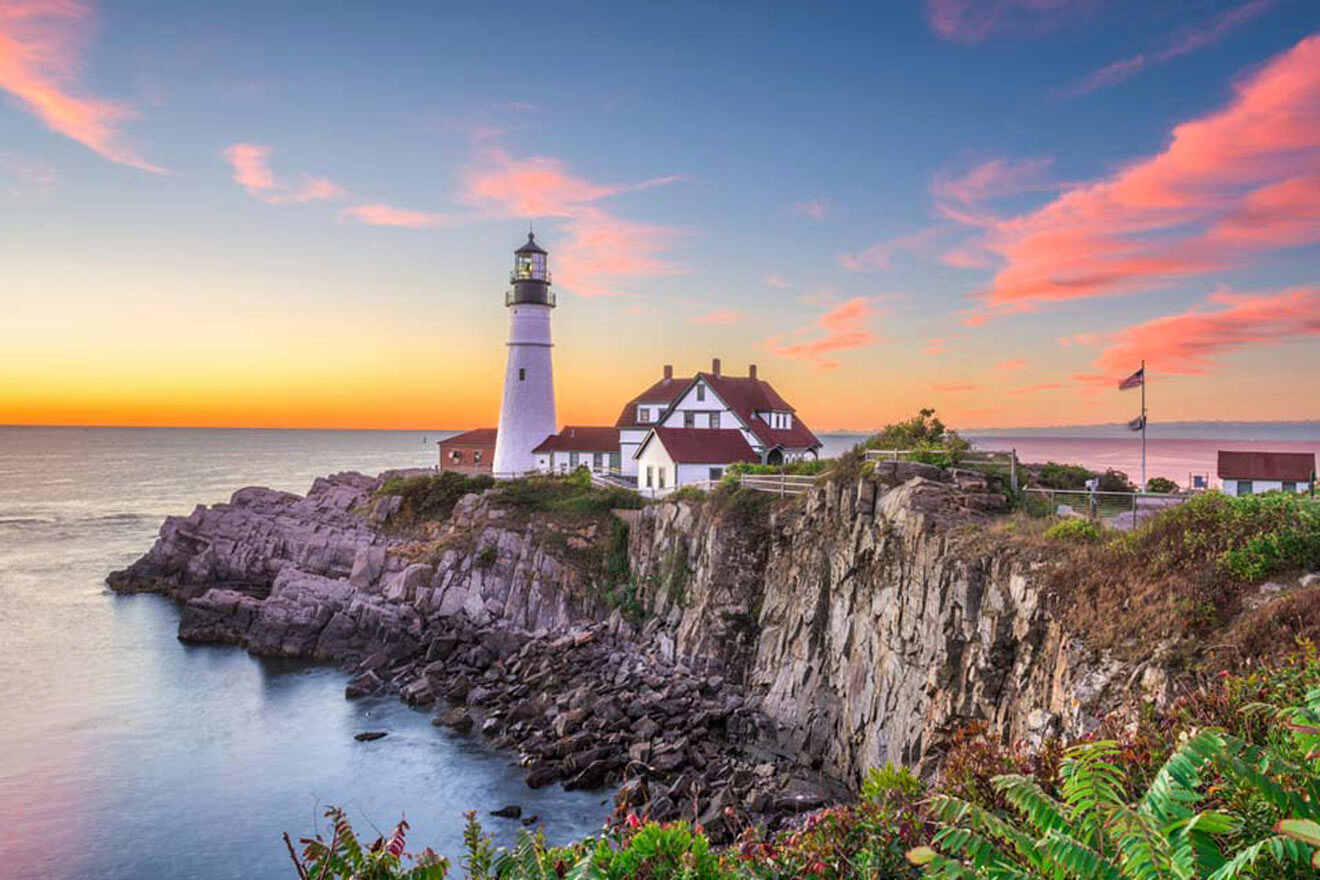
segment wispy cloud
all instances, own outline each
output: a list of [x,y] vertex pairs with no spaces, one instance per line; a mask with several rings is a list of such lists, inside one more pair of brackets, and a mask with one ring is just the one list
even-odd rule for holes
[[597,184],[570,172],[562,161],[551,157],[515,158],[496,145],[484,149],[476,162],[464,175],[461,200],[492,216],[527,218],[550,217],[564,220],[569,237],[555,253],[557,282],[584,296],[618,295],[625,280],[674,274],[682,270],[662,256],[680,233],[675,228],[626,220],[595,204],[608,197],[670,184],[682,179],[677,176],[658,177],[631,184]]
[[977,243],[1005,261],[981,299],[995,311],[1022,311],[1053,301],[1127,293],[1156,287],[1177,279],[1249,264],[1253,257],[1268,251],[1320,241],[1320,217],[1314,207],[1320,154],[1320,38],[1311,35],[1236,84],[1234,99],[1223,109],[1174,127],[1169,145],[1155,156],[1136,161],[1105,179],[1072,187],[1037,210],[1011,219],[969,217],[984,233]]
[[762,282],[769,287],[782,289],[790,287],[790,283],[781,276],[774,274],[770,274],[763,277]]
[[233,168],[233,180],[253,196],[271,204],[304,203],[339,198],[346,195],[345,190],[333,181],[323,177],[304,176],[299,184],[291,185],[278,181],[269,166],[270,146],[239,142],[225,149],[223,155]]
[[1175,59],[1220,42],[1235,30],[1255,19],[1269,9],[1274,0],[1251,0],[1175,34],[1159,49],[1119,59],[1091,73],[1067,92],[1074,95],[1085,94],[1120,83],[1149,68],[1163,65]]
[[810,335],[814,338],[798,342],[787,342],[783,336],[773,336],[765,341],[767,351],[780,356],[807,361],[814,364],[818,370],[836,369],[840,364],[830,356],[842,351],[865,347],[878,340],[868,326],[876,310],[867,297],[856,297],[820,315],[815,321],[794,331],[790,336],[797,337]]
[[936,383],[931,386],[932,391],[943,393],[964,393],[977,390],[978,386],[971,383]]
[[79,62],[78,50],[85,37],[90,14],[88,7],[73,0],[19,0],[0,4],[0,86],[51,129],[86,146],[110,161],[153,173],[167,173],[165,169],[146,160],[122,142],[121,123],[138,115],[131,107],[118,102],[75,94]]
[[1000,372],[1014,372],[1022,370],[1029,365],[1029,361],[1025,359],[1012,359],[997,362],[993,367],[994,370]]
[[927,340],[922,353],[934,356],[948,354],[948,347],[949,337],[934,337]]
[[827,216],[829,209],[829,201],[825,199],[818,199],[814,200],[804,201],[794,203],[793,208],[795,213],[806,216],[815,221],[823,221]]
[[932,30],[943,39],[964,44],[976,44],[994,35],[1044,32],[1053,28],[1069,18],[1086,11],[1095,4],[1082,0],[926,0],[926,19]]
[[340,219],[350,219],[367,225],[416,229],[425,229],[453,225],[461,221],[454,215],[413,210],[381,203],[355,205],[342,209],[339,213]]
[[1221,357],[1252,346],[1272,345],[1296,339],[1320,337],[1320,286],[1304,286],[1273,292],[1238,294],[1223,291],[1210,294],[1204,303],[1188,311],[1152,319],[1109,334],[1088,335],[1073,341],[1083,344],[1103,343],[1104,347],[1094,362],[1094,373],[1077,375],[1077,379],[1084,382],[1118,381],[1144,359],[1150,370],[1171,374],[1193,375],[1210,373]]
[[859,252],[840,254],[838,260],[843,268],[853,271],[870,271],[889,267],[893,256],[900,252],[921,252],[931,247],[942,231],[937,227],[927,227],[914,232],[879,241]]
[[0,152],[0,174],[13,179],[24,185],[43,188],[53,186],[57,180],[55,169],[46,162],[7,152]]
[[1050,182],[1049,175],[1052,159],[1047,157],[1019,159],[997,158],[984,162],[959,175],[937,174],[931,185],[932,194],[939,202],[954,202],[963,205],[973,205],[994,199],[1045,189],[1054,189],[1058,186]]
[[741,317],[737,311],[729,309],[717,309],[706,313],[688,318],[689,323],[709,325],[731,325],[737,323]]

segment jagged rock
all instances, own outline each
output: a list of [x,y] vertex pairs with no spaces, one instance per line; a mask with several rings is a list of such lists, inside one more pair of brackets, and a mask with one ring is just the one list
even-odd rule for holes
[[360,742],[374,741],[385,737],[389,734],[385,731],[364,731],[355,735],[354,739]]
[[522,813],[521,806],[514,804],[510,804],[490,812],[490,815],[503,818],[509,818],[516,819],[520,817]]
[[455,707],[450,709],[442,715],[436,717],[432,722],[438,726],[447,726],[461,733],[466,733],[472,729],[475,722],[470,713],[461,707]]

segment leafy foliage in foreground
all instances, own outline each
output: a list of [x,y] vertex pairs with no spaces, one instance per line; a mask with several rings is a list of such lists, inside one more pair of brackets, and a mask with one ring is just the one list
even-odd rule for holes
[[642,507],[644,502],[639,493],[618,487],[601,488],[592,483],[590,473],[583,467],[566,476],[538,475],[500,482],[492,495],[492,500],[500,505],[525,513],[555,513],[593,517],[605,516],[615,509],[634,509]]

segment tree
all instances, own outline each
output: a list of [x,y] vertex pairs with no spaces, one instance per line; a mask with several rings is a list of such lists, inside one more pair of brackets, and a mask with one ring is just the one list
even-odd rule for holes
[[1147,491],[1152,493],[1171,494],[1178,492],[1179,488],[1178,484],[1171,480],[1161,477],[1153,477],[1147,483]]

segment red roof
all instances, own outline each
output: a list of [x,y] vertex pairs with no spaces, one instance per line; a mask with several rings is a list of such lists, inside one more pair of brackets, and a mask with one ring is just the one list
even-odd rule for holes
[[637,421],[637,408],[644,404],[651,404],[666,408],[674,402],[693,380],[691,376],[684,378],[663,378],[626,404],[615,424],[616,428],[648,428],[655,422],[642,423]]
[[1294,453],[1246,451],[1242,452],[1219,450],[1217,472],[1220,478],[1308,482],[1315,469],[1315,453]]
[[811,430],[794,414],[791,428],[776,430],[753,414],[762,411],[796,412],[766,381],[757,378],[721,376],[699,372],[695,378],[705,381],[767,449],[779,446],[791,449],[814,449],[822,445]]
[[560,433],[549,436],[532,450],[537,453],[556,451],[601,452],[619,452],[619,429],[611,426],[566,426]]
[[438,441],[440,446],[455,445],[491,446],[495,444],[497,436],[497,428],[483,428],[469,431]]
[[[724,464],[736,462],[760,462],[759,458],[738,429],[667,428],[658,426],[651,429],[652,433],[661,443],[674,463],[697,464]],[[635,457],[639,456],[649,439],[643,441]]]

